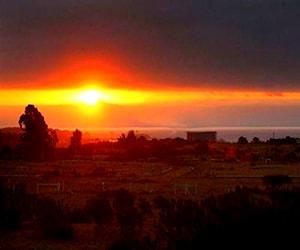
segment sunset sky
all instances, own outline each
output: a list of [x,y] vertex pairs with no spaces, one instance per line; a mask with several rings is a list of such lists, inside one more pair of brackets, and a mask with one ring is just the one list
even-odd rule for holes
[[171,1],[157,0],[148,1],[144,0],[62,0],[58,1],[46,0],[0,0],[0,127],[18,126],[18,119],[28,104],[33,104],[42,112],[49,127],[54,128],[158,127],[274,126],[299,126],[300,122],[300,15],[300,1],[296,0],[285,1],[273,0],[175,0]]

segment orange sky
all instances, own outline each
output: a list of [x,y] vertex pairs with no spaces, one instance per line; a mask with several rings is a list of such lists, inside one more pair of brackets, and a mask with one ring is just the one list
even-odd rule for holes
[[0,109],[1,113],[0,126],[17,126],[18,119],[27,104],[33,104],[42,112],[48,125],[54,128],[73,128],[77,127],[86,128],[118,127],[155,126],[167,127],[172,126],[186,127],[209,126],[282,126],[289,125],[289,119],[293,118],[298,110],[300,102],[300,92],[279,92],[245,91],[178,89],[145,90],[99,88],[100,84],[89,82],[81,88],[47,89],[0,89]]
[[27,104],[33,104],[41,111],[50,127],[57,128],[88,128],[123,127],[149,126],[168,127],[176,126],[180,127],[217,126],[284,126],[289,125],[294,126],[298,124],[298,120],[295,116],[300,102],[300,91],[271,91],[244,89],[201,88],[193,86],[180,86],[164,84],[160,85],[140,80],[143,76],[133,73],[130,69],[114,67],[113,60],[98,60],[94,57],[75,56],[73,60],[69,57],[61,60],[51,72],[39,72],[39,79],[29,84],[25,83],[15,84],[11,87],[3,82],[4,87],[0,89],[0,127],[7,126],[17,126],[18,119]]
[[109,1],[78,1],[30,1],[1,1],[0,32],[0,127],[9,126],[18,126],[18,119],[28,104],[33,104],[42,112],[48,125],[54,128],[83,128],[155,126],[162,127],[261,126],[299,126],[300,120],[299,111],[300,107],[299,40],[298,30],[299,24],[299,4],[296,0],[285,4],[283,9],[281,1],[229,1],[216,0],[212,5],[209,0],[201,4],[197,1],[136,1],[125,0],[120,3]]

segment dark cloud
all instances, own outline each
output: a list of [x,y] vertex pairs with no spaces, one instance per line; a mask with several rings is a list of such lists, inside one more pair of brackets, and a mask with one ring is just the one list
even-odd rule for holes
[[58,65],[62,56],[74,53],[110,53],[120,58],[118,67],[125,66],[147,82],[197,86],[204,87],[267,89],[272,90],[299,90],[300,42],[300,11],[300,1],[258,0],[242,0],[164,1],[122,0],[118,1],[74,0],[48,1],[0,0],[0,83],[9,82],[35,80],[48,73]]

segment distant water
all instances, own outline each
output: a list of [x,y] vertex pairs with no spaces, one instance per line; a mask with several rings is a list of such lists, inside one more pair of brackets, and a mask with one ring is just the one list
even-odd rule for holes
[[271,138],[284,138],[288,136],[296,138],[300,138],[300,127],[211,127],[189,128],[160,128],[120,128],[98,129],[89,130],[90,135],[94,138],[97,138],[101,140],[114,140],[118,138],[122,133],[126,134],[130,130],[134,130],[137,135],[145,135],[152,139],[176,138],[178,137],[186,139],[186,131],[197,131],[201,132],[208,131],[217,131],[217,141],[223,140],[229,142],[237,142],[239,137],[243,136],[247,138],[249,142],[255,137],[258,137],[261,141],[265,141]]

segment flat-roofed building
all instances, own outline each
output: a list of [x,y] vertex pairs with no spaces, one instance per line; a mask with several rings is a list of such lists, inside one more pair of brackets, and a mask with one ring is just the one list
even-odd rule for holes
[[201,132],[197,131],[188,131],[187,134],[187,140],[190,141],[203,141],[216,142],[217,138],[217,132],[215,131],[205,131]]

